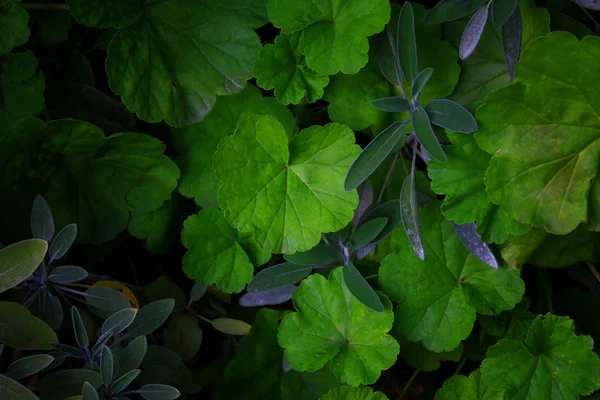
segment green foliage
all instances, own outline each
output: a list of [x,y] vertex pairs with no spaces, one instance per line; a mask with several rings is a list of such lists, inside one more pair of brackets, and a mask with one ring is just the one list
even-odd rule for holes
[[43,260],[48,248],[48,243],[40,239],[29,239],[8,246],[0,250],[0,275],[3,279],[0,282],[0,293],[1,293],[19,284],[29,277],[37,268]]

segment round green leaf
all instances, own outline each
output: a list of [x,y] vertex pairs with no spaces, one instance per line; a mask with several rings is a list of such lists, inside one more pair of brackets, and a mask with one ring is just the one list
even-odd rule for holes
[[203,336],[203,330],[199,327],[197,317],[183,313],[179,313],[170,318],[169,322],[164,331],[164,345],[169,349],[178,354],[184,362],[192,359],[201,347]]
[[589,336],[575,336],[574,331],[574,324],[572,319],[547,314],[536,318],[524,342],[503,339],[487,350],[487,358],[481,363],[481,371],[484,383],[496,389],[504,390],[509,398],[517,400],[528,399],[549,398],[563,400],[578,400],[580,395],[588,395],[600,388],[600,360],[593,350],[593,339]]
[[230,3],[203,1],[177,0],[172,2],[154,3],[143,10],[142,16],[117,32],[109,44],[106,68],[111,89],[121,96],[123,103],[141,119],[151,122],[165,121],[172,126],[185,126],[199,121],[212,109],[217,96],[238,92],[243,89],[246,80],[252,76],[252,66],[261,48],[261,44],[257,34],[251,30],[265,23],[261,10],[264,6],[264,1],[249,5],[241,0]]
[[[600,159],[600,97],[590,83],[600,79],[600,72],[587,67],[600,62],[600,38],[589,36],[580,41],[567,32],[556,32],[533,42],[522,56],[517,67],[519,81],[490,94],[477,114],[483,128],[475,134],[478,144],[493,156],[485,177],[487,190],[493,202],[500,205],[509,216],[521,222],[540,227],[552,233],[564,235],[574,230],[580,223],[588,220],[590,196],[594,196],[594,192],[590,191],[593,179],[597,176]],[[539,63],[541,56],[553,62]],[[572,72],[565,76],[566,69]]]
[[12,379],[4,375],[0,375],[0,397],[4,400],[39,400],[37,396],[24,386]]
[[524,291],[524,284],[519,275],[519,271],[505,268],[493,269],[477,259],[462,244],[451,223],[441,215],[439,202],[430,202],[420,210],[421,224],[426,257],[424,261],[418,258],[404,232],[398,230],[393,234],[391,243],[394,253],[383,260],[379,273],[379,281],[385,293],[399,303],[395,310],[396,319],[403,322],[399,327],[399,332],[407,339],[413,341],[421,340],[427,349],[438,352],[453,350],[467,337],[473,327],[477,312],[487,315],[494,315],[513,307],[520,301]]
[[155,210],[147,212],[141,212],[136,210],[132,210],[128,226],[127,227],[128,232],[139,239],[145,239],[146,249],[151,253],[166,254],[177,237],[180,229],[180,225],[183,218],[181,214],[181,196],[176,192],[172,192],[171,199],[164,202],[162,206]]
[[47,367],[49,365],[54,361],[54,357],[46,354],[36,354],[19,359],[9,365],[6,371],[6,375],[14,379],[21,379],[27,377],[36,373]]
[[291,35],[281,34],[275,38],[274,44],[268,44],[261,50],[254,65],[254,74],[257,79],[257,85],[266,90],[275,89],[274,92],[277,99],[284,104],[298,104],[303,98],[307,99],[308,103],[312,103],[323,97],[324,88],[329,82],[329,77],[312,70],[305,65],[304,59],[299,49],[300,33],[295,33]]
[[442,387],[436,393],[436,400],[504,400],[505,396],[504,392],[495,389],[485,384],[482,379],[480,370],[478,368],[476,371],[472,372],[468,378],[462,375],[456,375],[445,381]]
[[29,239],[8,246],[0,250],[0,293],[1,293],[19,284],[29,277],[37,268],[44,259],[49,244],[45,241],[40,239]]
[[477,222],[477,231],[485,243],[505,243],[509,235],[522,235],[530,229],[530,225],[522,224],[510,218],[496,205],[492,203],[486,191],[484,176],[492,156],[483,150],[476,144],[474,136],[447,132],[448,137],[454,145],[444,148],[449,161],[443,164],[435,160],[430,160],[427,166],[432,188],[436,193],[445,196],[441,209],[444,216],[458,224]]
[[59,342],[56,333],[45,322],[31,314],[27,308],[12,302],[0,302],[0,342],[19,350],[51,350],[50,342]]
[[231,227],[219,209],[203,209],[196,215],[190,216],[184,223],[184,227],[181,235],[184,246],[189,250],[185,255],[183,261],[184,272],[198,283],[206,285],[215,284],[222,290],[228,293],[237,293],[242,291],[253,276],[254,266],[259,266],[267,262],[270,257],[270,253],[260,248],[250,233],[240,233]]
[[0,4],[0,36],[2,39],[0,42],[0,54],[7,53],[11,51],[14,46],[19,46],[25,44],[29,38],[30,32],[29,28],[28,28],[29,16],[25,9],[12,1],[2,1]]
[[36,119],[25,119],[16,126],[13,134],[0,139],[0,201],[3,205],[1,217],[16,224],[21,219],[16,214],[25,207],[23,203],[30,203],[38,192],[42,193],[53,212],[57,226],[75,222],[78,229],[77,240],[84,243],[99,243],[113,238],[127,227],[131,209],[148,212],[159,208],[171,195],[177,184],[179,170],[175,164],[163,154],[166,146],[156,138],[138,133],[116,134],[106,138],[99,128],[87,122],[67,119],[53,121],[46,123]]
[[247,119],[241,122],[235,134],[222,140],[214,157],[214,164],[217,177],[221,182],[219,189],[219,203],[232,226],[243,232],[253,230],[258,245],[277,253],[290,253],[309,250],[320,241],[322,232],[333,232],[342,228],[352,220],[354,211],[359,201],[355,191],[344,192],[343,181],[350,165],[359,152],[359,147],[355,145],[353,132],[343,125],[331,123],[323,127],[315,126],[305,129],[290,142],[281,124],[274,117],[262,116]]
[[364,386],[354,387],[343,386],[341,387],[333,388],[325,395],[319,398],[319,400],[388,400],[388,397],[384,393],[380,392],[374,392],[372,388]]
[[308,67],[322,74],[333,75],[340,71],[345,74],[354,74],[367,63],[369,46],[367,37],[383,30],[390,17],[390,7],[387,0],[372,0],[366,5],[360,0],[348,0],[341,8],[335,0],[310,0],[301,2],[293,0],[269,0],[268,5],[269,20],[286,34],[290,34],[301,30],[300,45],[300,52],[305,55]]
[[392,327],[393,319],[390,301],[383,296],[384,312],[375,312],[355,299],[343,283],[342,268],[337,268],[331,272],[328,280],[318,274],[310,276],[303,281],[293,297],[295,307],[298,311],[287,315],[280,325],[278,338],[281,346],[285,348],[285,359],[297,371],[316,371],[329,362],[329,368],[341,381],[353,386],[373,383],[379,378],[381,371],[393,365],[400,350],[396,340],[386,334]]

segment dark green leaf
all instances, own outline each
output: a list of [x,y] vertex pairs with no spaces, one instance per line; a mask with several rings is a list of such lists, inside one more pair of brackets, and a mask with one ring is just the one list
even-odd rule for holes
[[388,222],[386,226],[382,231],[372,242],[377,242],[382,240],[389,235],[401,224],[400,201],[398,200],[391,200],[374,208],[365,215],[364,220],[366,221],[377,218],[384,217],[388,219]]
[[286,285],[292,285],[303,279],[312,272],[312,265],[299,265],[288,262],[269,267],[259,272],[248,285],[247,290],[250,292],[255,292],[268,290],[280,287]]
[[113,380],[114,367],[113,356],[112,352],[108,346],[104,345],[101,352],[100,359],[100,371],[102,382],[105,387],[109,387]]
[[25,44],[29,38],[30,32],[28,27],[29,15],[25,9],[16,4],[12,1],[2,1],[0,4],[0,36],[2,39],[0,42],[0,54],[7,53],[11,51],[14,46],[19,46]]
[[99,398],[98,394],[96,390],[89,382],[85,382],[82,391],[82,399],[80,400],[99,400]]
[[113,335],[117,335],[131,325],[135,318],[137,314],[137,309],[133,308],[126,308],[113,314],[106,319],[103,324],[101,328],[101,333],[104,334],[110,331]]
[[194,302],[199,300],[203,297],[207,290],[207,286],[196,283],[194,283],[190,293],[190,301]]
[[53,348],[66,355],[81,359],[86,359],[87,357],[87,353],[83,350],[76,347],[64,344],[52,342],[51,341],[50,346]]
[[168,318],[173,310],[175,303],[174,299],[165,299],[161,300],[155,301],[143,307],[137,314],[133,322],[129,327],[128,331],[128,335],[133,336],[143,336],[151,334],[161,326]]
[[130,307],[129,300],[120,292],[112,288],[100,287],[93,287],[88,289],[85,293],[86,302],[91,312],[104,319],[107,318],[116,312]]
[[336,248],[325,244],[320,244],[307,251],[284,255],[285,260],[294,264],[307,266],[328,265],[338,263],[338,254]]
[[12,302],[0,302],[0,342],[17,349],[24,350],[48,350],[52,349],[48,342],[58,342],[56,334],[45,322],[31,314],[27,308]]
[[138,369],[134,369],[126,373],[114,381],[110,387],[110,391],[114,394],[118,394],[130,385],[140,373],[142,371]]
[[455,132],[468,133],[475,132],[478,128],[476,120],[470,112],[461,105],[451,100],[445,99],[437,99],[429,101],[425,108],[431,123]]
[[87,349],[89,345],[89,340],[87,332],[83,321],[78,309],[74,305],[71,310],[71,313],[73,328],[78,346],[83,349]]
[[62,258],[66,253],[74,242],[76,238],[77,234],[77,224],[68,224],[58,233],[52,242],[49,249],[50,264],[54,260]]
[[41,239],[50,242],[54,235],[55,230],[54,221],[51,211],[47,203],[43,197],[37,194],[32,207],[30,224],[33,237]]
[[397,51],[397,38],[398,26],[390,22],[386,26],[385,30],[376,36],[373,44],[376,61],[383,76],[396,87],[402,86],[402,73],[400,69],[400,64]]
[[94,389],[98,389],[102,383],[100,373],[85,369],[72,369],[60,371],[46,375],[39,383],[39,387],[42,399],[47,400],[63,400],[72,396],[81,395],[85,382],[88,382]]
[[103,346],[114,336],[112,331],[108,331],[103,333],[97,338],[96,342],[92,348],[91,352],[94,356],[98,356],[100,353]]
[[170,298],[174,299],[176,308],[181,309],[185,307],[185,294],[182,289],[170,280],[165,275],[161,275],[154,281],[144,287],[144,295],[148,302],[152,302],[158,300]]
[[434,68],[425,68],[416,76],[411,88],[411,94],[414,99],[418,99],[419,95],[429,80],[434,71]]
[[147,340],[145,336],[138,336],[126,346],[122,353],[118,357],[115,368],[115,376],[121,376],[130,371],[138,368],[144,359],[147,349]]
[[509,19],[513,14],[518,5],[518,0],[493,0],[491,8],[492,21],[496,29],[500,29]]
[[384,312],[384,307],[380,298],[352,263],[352,261],[343,267],[343,275],[344,283],[354,297],[366,306],[377,312]]
[[360,248],[372,242],[382,231],[386,226],[388,222],[388,219],[384,217],[378,217],[370,220],[359,226],[353,235],[352,240],[353,248],[356,249]]
[[494,268],[498,269],[498,264],[494,255],[487,244],[483,242],[477,231],[476,223],[463,224],[460,225],[453,223],[453,226],[461,241],[470,252],[477,258],[488,265]]
[[6,375],[14,379],[21,379],[35,374],[50,365],[55,360],[52,356],[45,354],[38,354],[25,357],[17,360],[9,365],[6,371]]
[[516,76],[516,65],[519,59],[521,49],[522,31],[522,23],[520,9],[518,5],[508,20],[502,27],[502,43],[506,65],[510,79],[514,79]]
[[404,4],[400,12],[398,30],[398,54],[401,68],[404,79],[412,84],[419,72],[418,68],[418,64],[416,40],[414,14],[411,3],[407,1]]
[[403,130],[405,123],[396,121],[388,127],[366,146],[355,160],[348,171],[344,183],[344,190],[349,191],[355,189],[371,175],[390,153],[396,145],[402,136]]
[[163,343],[166,347],[179,355],[184,362],[191,360],[197,353],[201,346],[203,338],[203,332],[198,323],[198,319],[195,315],[191,315],[187,313],[179,313],[172,316],[164,330]]
[[408,100],[402,97],[398,96],[391,97],[387,97],[381,98],[371,101],[371,105],[375,108],[381,111],[393,113],[400,112],[409,111],[410,107]]
[[5,247],[0,250],[0,293],[1,293],[19,284],[29,277],[38,267],[43,260],[47,250],[48,246],[46,241],[39,239],[28,239]]
[[425,22],[429,24],[438,24],[459,19],[471,13],[483,5],[488,0],[442,0],[433,8],[427,14]]
[[412,121],[414,132],[419,141],[430,156],[441,162],[447,162],[447,157],[436,136],[431,125],[427,112],[420,106],[412,112]]
[[62,284],[76,282],[80,281],[86,278],[88,275],[87,271],[81,267],[77,266],[69,265],[61,266],[52,269],[48,279],[55,283]]
[[482,6],[470,19],[463,33],[460,44],[459,52],[459,56],[461,60],[468,58],[473,52],[477,46],[483,32],[488,17],[489,11],[487,6]]
[[414,250],[417,255],[421,260],[425,260],[425,255],[422,238],[419,218],[415,184],[414,175],[410,174],[405,179],[402,185],[400,196],[400,211],[403,227]]
[[10,378],[1,374],[0,375],[0,398],[3,400],[39,400],[37,396],[24,386]]
[[172,400],[177,398],[181,395],[179,391],[173,387],[167,385],[153,384],[148,384],[140,387],[140,393],[143,398],[147,400]]

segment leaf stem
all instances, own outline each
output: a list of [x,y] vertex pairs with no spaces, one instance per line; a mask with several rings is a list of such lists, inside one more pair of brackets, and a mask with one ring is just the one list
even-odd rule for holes
[[39,3],[21,3],[20,6],[27,10],[32,10],[55,11],[68,11],[70,7],[66,4]]
[[554,313],[551,296],[552,296],[552,291],[551,286],[546,273],[542,268],[537,268],[537,271],[543,288],[545,293],[545,297],[547,302],[548,310],[550,313],[554,314]]
[[412,384],[419,373],[420,371],[420,369],[415,369],[415,370],[402,390],[402,394],[404,395],[408,390]]
[[203,315],[196,314],[197,317],[206,322],[212,325],[213,321],[209,320],[209,319],[202,316]]
[[384,181],[378,197],[377,201],[378,205],[381,201],[386,188],[394,168],[399,157],[399,153],[397,152],[396,152],[393,159],[392,163],[388,171]]
[[592,263],[588,261],[586,263],[588,267],[599,283],[600,281],[600,274],[593,264]]
[[452,376],[455,376],[459,374],[464,366],[467,360],[467,358],[465,357],[463,357],[460,362],[453,374]]

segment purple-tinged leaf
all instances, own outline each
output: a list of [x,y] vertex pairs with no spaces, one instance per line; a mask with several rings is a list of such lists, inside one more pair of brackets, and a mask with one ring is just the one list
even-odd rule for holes
[[363,304],[375,311],[380,312],[384,312],[384,307],[381,300],[377,294],[362,275],[351,262],[343,267],[343,276],[344,284],[356,299]]
[[51,243],[48,253],[49,253],[50,260],[49,264],[51,264],[53,260],[61,259],[66,253],[74,242],[77,235],[77,224],[68,224],[59,232]]
[[571,0],[574,2],[584,8],[593,10],[600,11],[600,2],[597,0]]
[[337,249],[327,244],[322,243],[305,252],[299,252],[284,255],[284,259],[289,262],[299,265],[310,266],[335,264],[339,262],[339,258]]
[[358,249],[363,247],[372,242],[381,232],[386,226],[388,221],[387,217],[381,217],[372,219],[359,226],[354,233],[352,239],[352,244],[354,249]]
[[38,238],[50,242],[54,236],[55,228],[54,220],[50,209],[47,203],[43,197],[39,195],[37,195],[34,201],[31,213],[31,230],[34,238]]
[[361,218],[365,212],[371,205],[373,202],[373,189],[371,183],[367,181],[358,186],[359,203],[358,207],[354,210],[354,217],[352,223],[356,227],[359,223]]
[[418,99],[418,97],[425,86],[434,72],[434,68],[427,68],[423,70],[416,76],[411,89],[411,94],[414,99]]
[[430,101],[426,106],[426,111],[431,123],[449,130],[462,133],[471,133],[476,131],[478,127],[475,117],[465,108],[461,105],[451,100],[445,99],[436,99]]
[[487,244],[483,242],[480,236],[477,232],[477,228],[475,223],[462,224],[460,225],[453,222],[453,226],[460,239],[467,249],[477,258],[486,264],[496,269],[498,268],[498,263],[494,255]]
[[517,7],[507,22],[502,26],[502,42],[508,74],[511,80],[516,77],[516,66],[520,55],[522,35],[522,21],[519,7]]
[[404,79],[412,84],[419,73],[418,64],[415,26],[414,19],[414,12],[412,8],[411,3],[407,1],[404,4],[400,12],[397,38],[398,52],[401,69]]
[[482,34],[489,15],[489,11],[487,6],[483,6],[475,12],[469,21],[463,33],[460,44],[459,53],[460,59],[463,60],[469,57],[473,52],[477,46]]
[[288,285],[292,285],[303,279],[311,273],[313,268],[313,266],[299,265],[288,262],[269,267],[261,271],[252,279],[247,288],[248,292],[257,292],[269,290]]
[[439,24],[459,19],[471,13],[483,5],[488,0],[442,0],[426,14],[425,24]]
[[355,255],[358,260],[361,260],[366,257],[369,253],[373,251],[377,245],[377,243],[373,242],[372,242],[361,248],[356,251]]
[[285,285],[271,290],[256,292],[250,292],[243,295],[239,300],[239,304],[244,307],[256,307],[270,305],[276,305],[281,304],[291,299],[293,294],[298,288],[298,286],[292,285]]
[[414,174],[409,174],[405,179],[402,186],[400,194],[400,210],[401,218],[404,229],[415,252],[420,259],[424,260],[425,256],[421,232],[417,201],[414,177]]
[[492,21],[495,28],[500,29],[508,20],[511,17],[518,5],[518,0],[493,0],[491,8]]
[[447,162],[447,157],[433,130],[429,117],[427,113],[420,105],[412,114],[412,118],[413,128],[416,136],[423,147],[428,153],[432,157],[443,163]]
[[391,113],[397,113],[406,111],[410,110],[410,105],[407,99],[399,96],[392,96],[376,99],[371,101],[371,105],[378,110]]

